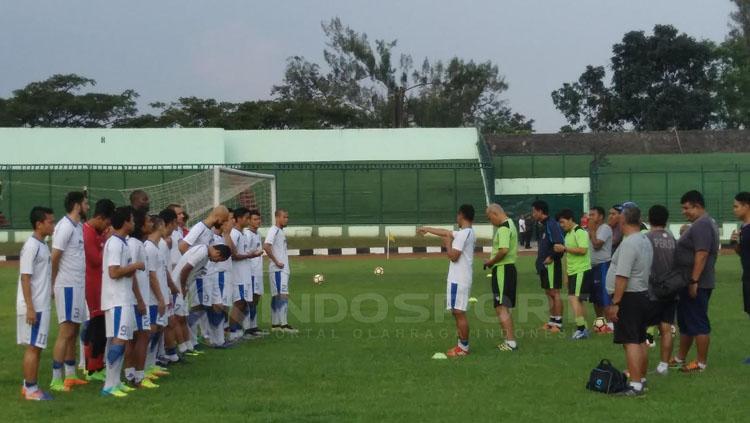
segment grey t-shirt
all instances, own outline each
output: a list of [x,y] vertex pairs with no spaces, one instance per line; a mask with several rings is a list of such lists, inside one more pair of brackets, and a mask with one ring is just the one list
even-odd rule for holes
[[695,221],[689,228],[679,239],[676,246],[674,262],[675,267],[691,273],[694,263],[696,251],[704,251],[708,252],[708,257],[703,271],[699,279],[699,288],[712,289],[715,287],[715,264],[717,259],[719,244],[719,238],[717,225],[711,217],[706,213]]
[[648,290],[649,284],[649,278],[652,265],[653,255],[653,249],[651,243],[644,233],[635,233],[623,238],[623,239],[613,256],[606,278],[606,286],[607,290],[610,294],[614,293],[616,276],[621,276],[629,278],[625,292],[643,292]]
[[646,234],[652,245],[653,249],[653,259],[649,284],[649,295],[652,300],[659,300],[653,293],[653,284],[658,281],[673,268],[674,257],[674,253],[676,246],[676,241],[673,235],[669,231],[662,229],[654,230]]
[[596,239],[604,242],[602,248],[598,250],[592,246],[591,255],[591,262],[592,266],[611,261],[613,235],[611,227],[606,224],[602,224],[597,228],[596,235]]

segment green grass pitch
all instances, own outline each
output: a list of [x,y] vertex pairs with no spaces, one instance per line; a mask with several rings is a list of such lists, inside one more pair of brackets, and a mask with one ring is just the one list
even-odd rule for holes
[[[445,351],[455,343],[452,317],[444,309],[447,262],[444,258],[398,258],[386,263],[384,259],[364,258],[292,259],[292,300],[290,322],[301,329],[299,336],[271,336],[259,341],[248,341],[228,350],[212,350],[184,365],[174,366],[172,375],[157,382],[162,386],[154,391],[137,391],[125,399],[101,398],[98,386],[90,385],[55,395],[55,400],[44,404],[20,401],[22,348],[15,344],[16,267],[0,268],[0,374],[0,414],[6,422],[42,421],[54,417],[56,421],[206,421],[210,419],[281,421],[541,421],[561,420],[590,421],[624,420],[675,421],[747,421],[750,367],[741,363],[750,352],[750,322],[741,309],[738,258],[724,255],[719,262],[719,280],[711,304],[711,316],[714,329],[708,370],[702,374],[685,375],[674,372],[666,377],[650,376],[650,389],[645,398],[618,398],[592,393],[583,389],[589,372],[601,358],[610,358],[617,367],[624,368],[623,352],[605,335],[579,342],[539,332],[545,313],[543,299],[530,257],[522,257],[519,266],[519,307],[513,312],[519,332],[519,352],[499,353],[494,347],[501,339],[492,308],[489,283],[477,260],[472,294],[480,300],[470,309],[472,355],[459,360],[431,360],[432,353]],[[39,382],[46,386],[50,379],[50,348],[43,355]],[[311,282],[314,273],[324,273],[327,282],[318,287]],[[269,300],[264,299],[262,317],[267,328]],[[385,275],[377,278],[372,271],[377,264],[385,267]],[[659,356],[654,348],[649,367],[654,368]],[[566,321],[566,334],[570,334],[570,318]]]

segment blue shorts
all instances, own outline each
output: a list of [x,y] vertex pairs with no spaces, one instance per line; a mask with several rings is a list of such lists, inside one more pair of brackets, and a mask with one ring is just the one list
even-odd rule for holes
[[697,288],[698,290],[696,298],[690,298],[687,287],[680,292],[677,307],[677,319],[681,335],[691,336],[706,335],[710,334],[711,330],[710,322],[708,316],[708,307],[712,289]]
[[611,298],[606,289],[606,278],[608,270],[610,266],[610,262],[604,262],[596,265],[592,267],[593,281],[593,285],[590,300],[594,305],[605,307],[611,305]]

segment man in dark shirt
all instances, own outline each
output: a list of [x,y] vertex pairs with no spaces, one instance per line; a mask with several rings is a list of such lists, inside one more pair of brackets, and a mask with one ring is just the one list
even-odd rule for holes
[[658,325],[660,332],[660,354],[661,358],[655,372],[664,376],[668,373],[669,363],[673,350],[672,327],[674,323],[676,308],[676,298],[665,300],[658,299],[653,291],[654,284],[660,281],[673,267],[674,252],[676,247],[676,241],[673,235],[667,229],[667,223],[669,216],[668,209],[662,205],[654,205],[649,210],[649,222],[651,229],[646,235],[652,244],[653,250],[653,259],[649,283],[649,296],[652,310],[648,325]]
[[[734,231],[731,240],[736,252],[740,256],[742,268],[742,287],[744,306],[744,310],[750,317],[750,192],[741,192],[735,196],[733,207],[733,211],[736,218],[740,220],[742,224],[740,231]],[[750,358],[744,360],[744,364],[750,364]]]
[[[712,291],[715,286],[715,264],[718,256],[719,242],[718,229],[715,222],[705,210],[704,196],[699,191],[689,191],[681,197],[682,214],[691,222],[691,226],[677,242],[674,261],[675,268],[683,270],[689,277],[688,286],[679,293],[677,314],[681,337],[678,356],[674,358],[674,366],[681,365],[682,372],[702,372],[706,368],[711,329],[708,313],[708,306]],[[697,359],[689,363],[683,363],[694,341],[697,346]]]
[[540,223],[541,227],[536,264],[536,268],[540,278],[541,287],[545,290],[549,303],[549,321],[541,328],[558,334],[562,328],[563,305],[560,295],[560,290],[562,286],[563,273],[562,264],[562,254],[554,252],[553,248],[554,244],[564,244],[564,236],[558,222],[549,218],[549,206],[545,201],[537,200],[532,205],[532,216],[534,220]]

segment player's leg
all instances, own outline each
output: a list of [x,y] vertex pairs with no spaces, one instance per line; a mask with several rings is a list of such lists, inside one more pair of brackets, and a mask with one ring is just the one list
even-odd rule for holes
[[24,379],[21,394],[24,399],[31,400],[52,400],[51,396],[41,390],[38,385],[38,377],[41,353],[47,344],[50,312],[48,311],[36,312],[36,320],[33,325],[29,325],[24,314],[18,315],[18,344],[26,346],[23,359],[23,373]]
[[289,288],[290,276],[288,273],[280,272],[280,288],[279,303],[278,307],[280,327],[284,332],[294,334],[298,333],[298,329],[295,328],[288,323]]
[[280,290],[281,274],[282,272],[277,271],[275,272],[269,272],[269,285],[272,298],[271,299],[271,331],[281,331],[279,314],[280,302]]
[[125,390],[129,389],[122,385],[120,377],[122,370],[126,348],[129,341],[132,337],[132,331],[135,324],[135,320],[131,306],[118,306],[105,311],[106,334],[108,341],[106,356],[106,377],[102,393],[102,395],[118,397],[123,397],[127,395]]
[[446,308],[453,314],[455,321],[458,341],[456,346],[445,353],[450,357],[463,356],[469,354],[469,329],[468,320],[465,313],[468,307],[469,287],[453,282],[447,282]]
[[511,264],[493,267],[492,278],[492,288],[494,299],[493,301],[496,313],[505,341],[496,347],[501,351],[513,351],[517,349],[517,344],[515,339],[512,318],[510,310],[515,306],[516,296],[516,281],[517,277],[515,265]]
[[569,301],[575,317],[576,330],[573,335],[572,339],[584,339],[588,337],[588,333],[585,315],[585,308],[583,303],[583,299],[587,299],[590,291],[590,271],[569,275]]

